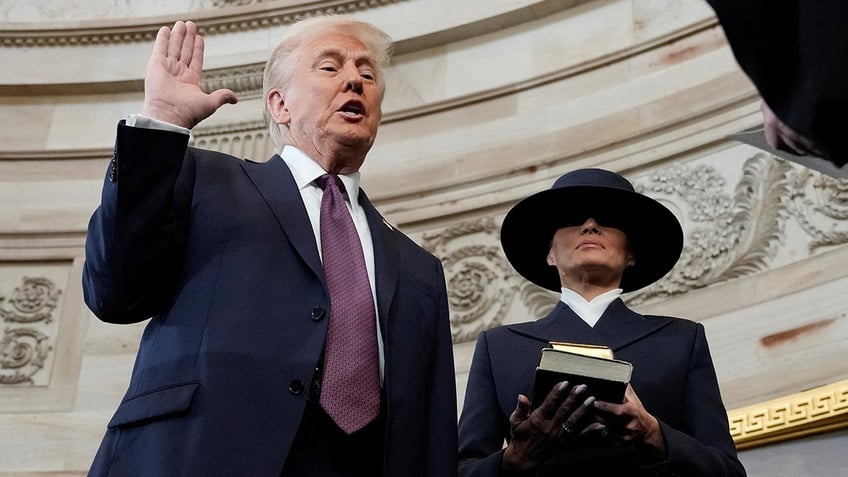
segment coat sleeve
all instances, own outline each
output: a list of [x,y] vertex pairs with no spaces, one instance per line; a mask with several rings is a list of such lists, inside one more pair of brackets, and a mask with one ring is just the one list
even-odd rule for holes
[[141,321],[160,313],[172,298],[183,260],[185,237],[191,187],[182,180],[188,137],[184,134],[125,126],[122,121],[118,126],[114,155],[102,190],[101,203],[90,219],[86,243],[86,260],[83,271],[83,287],[85,302],[99,319],[114,323],[131,323]]
[[508,427],[503,420],[503,412],[498,402],[497,392],[490,358],[486,332],[482,332],[478,337],[469,375],[464,403],[459,423],[459,477],[490,477],[498,475],[500,470],[504,443],[507,437]]
[[734,443],[730,435],[727,414],[721,398],[718,383],[706,338],[703,325],[697,323],[690,360],[690,364],[685,394],[685,418],[688,432],[673,428],[665,423],[660,423],[666,442],[667,454],[667,475],[679,475],[709,477],[742,477],[747,474],[737,457]]
[[844,140],[843,126],[848,105],[848,39],[848,3],[843,0],[817,0],[813,2],[793,0],[780,1],[758,0],[708,0],[718,17],[737,62],[754,84],[762,97],[780,119],[797,132],[812,140],[829,160],[840,167],[848,161],[848,141]]

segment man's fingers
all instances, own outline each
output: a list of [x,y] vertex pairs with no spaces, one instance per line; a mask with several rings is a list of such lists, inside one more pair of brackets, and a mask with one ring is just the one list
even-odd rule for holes
[[168,27],[164,26],[159,29],[154,44],[153,51],[153,55],[158,56],[163,56],[167,55],[168,51],[168,47],[171,30]]
[[188,67],[199,74],[202,73],[205,50],[205,39],[200,35],[196,35],[191,45],[191,51],[186,53],[186,58],[190,58],[190,62],[188,62]]
[[198,43],[201,45],[200,54],[201,67],[198,71],[202,70],[202,59],[203,51],[202,47],[203,43],[203,39],[197,33],[197,28],[195,22],[189,21],[185,23],[185,34],[182,41],[179,56],[181,62],[190,66],[195,63],[195,58],[194,54]]
[[185,22],[181,21],[177,21],[172,28],[168,44],[167,56],[175,61],[179,60],[183,42],[186,32]]

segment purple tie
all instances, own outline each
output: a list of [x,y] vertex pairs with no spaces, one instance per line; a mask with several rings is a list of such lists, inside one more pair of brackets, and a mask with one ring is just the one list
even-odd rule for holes
[[380,383],[374,303],[360,240],[340,189],[339,178],[334,175],[323,175],[315,181],[324,190],[320,214],[320,232],[324,272],[330,296],[330,318],[326,340],[320,404],[339,427],[348,434],[355,432],[376,418],[380,410]]

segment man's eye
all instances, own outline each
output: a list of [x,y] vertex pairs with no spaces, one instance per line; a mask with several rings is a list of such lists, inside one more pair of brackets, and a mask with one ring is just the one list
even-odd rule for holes
[[374,80],[374,76],[371,74],[369,73],[365,73],[360,75],[367,80],[372,81]]
[[319,69],[323,71],[334,72],[336,71],[336,68],[333,66],[323,66],[319,68]]

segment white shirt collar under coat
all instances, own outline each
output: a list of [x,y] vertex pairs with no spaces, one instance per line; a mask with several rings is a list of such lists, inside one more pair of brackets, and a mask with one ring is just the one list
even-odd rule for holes
[[[285,145],[280,155],[289,167],[291,171],[296,184],[300,191],[307,187],[315,186],[314,181],[318,178],[327,173],[317,162],[295,147],[290,145]],[[344,186],[351,206],[354,214],[358,213],[358,196],[361,174],[358,170],[357,172],[345,175],[338,175]]]
[[596,297],[591,302],[587,301],[578,293],[568,288],[562,287],[561,301],[571,308],[577,315],[591,327],[595,326],[600,318],[606,310],[611,302],[619,298],[623,291],[620,287],[604,293]]

